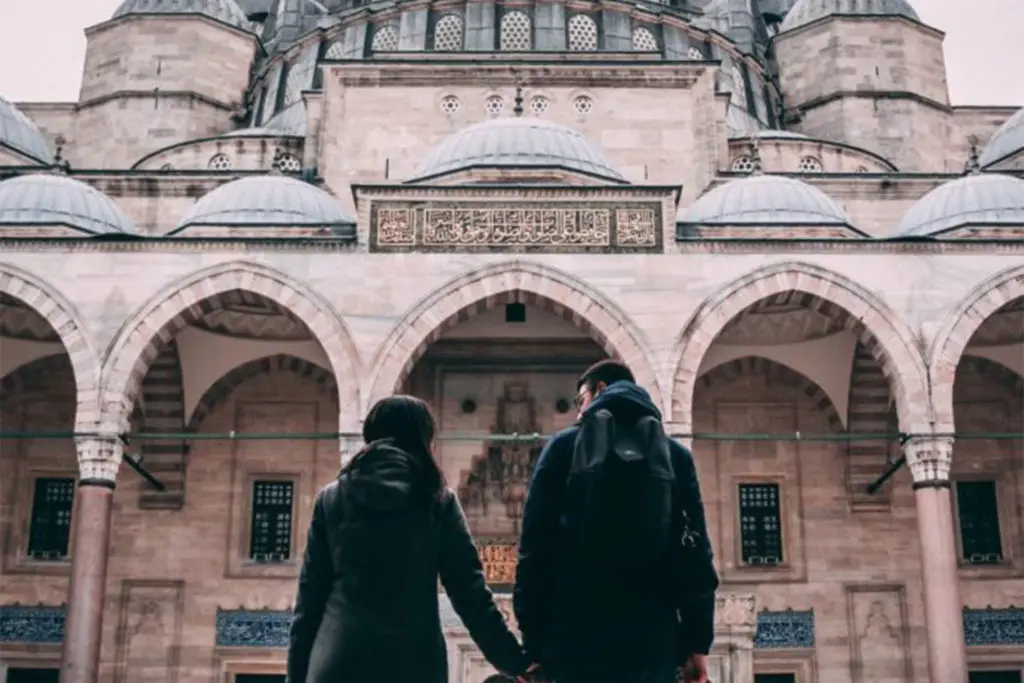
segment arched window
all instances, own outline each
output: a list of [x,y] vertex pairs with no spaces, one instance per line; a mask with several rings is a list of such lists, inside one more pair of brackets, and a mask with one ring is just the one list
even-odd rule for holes
[[344,44],[339,40],[331,43],[325,53],[324,58],[327,60],[333,60],[342,59],[344,56]]
[[691,46],[687,52],[687,59],[695,61],[702,61],[705,59],[705,55],[703,53],[699,48]]
[[434,34],[434,51],[457,51],[463,49],[463,22],[460,16],[453,14],[449,14],[440,18],[435,25]]
[[527,51],[531,49],[532,43],[532,25],[529,16],[524,12],[516,10],[509,12],[502,17],[500,27],[500,50],[505,51]]
[[393,26],[388,25],[380,28],[375,31],[371,44],[371,51],[376,52],[385,52],[398,50],[398,33]]
[[567,23],[568,39],[568,50],[573,51],[595,51],[598,47],[598,32],[597,25],[593,18],[583,14],[576,14],[571,17]]
[[211,170],[228,170],[232,169],[232,160],[225,154],[219,153],[211,157],[208,163],[208,168]]
[[659,50],[658,43],[654,34],[650,29],[641,26],[633,29],[632,36],[632,46],[634,51],[649,52],[656,52]]
[[802,173],[821,173],[823,170],[822,162],[814,156],[805,156],[801,158],[798,169]]
[[732,162],[731,167],[731,171],[735,172],[748,173],[752,172],[754,169],[754,164],[752,158],[749,156],[744,155],[736,158]]

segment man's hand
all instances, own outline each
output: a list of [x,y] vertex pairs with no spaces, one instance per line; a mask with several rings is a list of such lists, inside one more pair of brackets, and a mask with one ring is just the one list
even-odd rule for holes
[[700,654],[692,654],[687,660],[684,666],[680,667],[679,673],[677,679],[681,683],[708,683],[708,677],[706,655]]

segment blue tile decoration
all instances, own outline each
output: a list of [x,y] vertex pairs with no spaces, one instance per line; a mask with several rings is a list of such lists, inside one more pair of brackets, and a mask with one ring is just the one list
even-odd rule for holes
[[970,646],[1015,645],[1024,645],[1024,608],[1019,608],[1012,605],[1006,608],[994,608],[990,606],[984,609],[975,609],[963,608],[963,622],[966,644]]
[[776,612],[765,610],[757,614],[757,626],[754,644],[755,648],[772,649],[813,648],[815,645],[814,610],[800,611],[789,610]]
[[59,644],[63,642],[65,626],[65,606],[29,605],[16,604],[0,605],[0,643]]
[[292,611],[252,610],[241,609],[235,610],[225,610],[218,608],[216,619],[216,645],[220,647],[241,647],[286,648],[292,619]]

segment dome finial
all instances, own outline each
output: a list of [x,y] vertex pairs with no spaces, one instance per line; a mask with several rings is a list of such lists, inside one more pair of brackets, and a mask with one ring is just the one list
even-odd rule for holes
[[58,134],[54,141],[56,147],[53,161],[50,168],[54,173],[68,174],[71,170],[71,166],[69,162],[63,158],[63,149],[66,144],[66,139],[62,134]]
[[760,142],[759,130],[754,130],[751,135],[750,142],[750,153],[752,165],[750,173],[751,176],[757,176],[762,175],[763,169],[762,161],[759,150]]
[[965,166],[965,174],[972,175],[980,172],[980,164],[979,159],[980,155],[979,146],[979,139],[976,135],[972,134],[968,136],[969,153],[967,162]]

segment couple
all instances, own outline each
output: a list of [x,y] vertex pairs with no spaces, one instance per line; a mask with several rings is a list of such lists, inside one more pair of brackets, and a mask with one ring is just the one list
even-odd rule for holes
[[714,594],[718,586],[692,454],[663,434],[660,413],[625,365],[609,359],[593,366],[578,380],[578,423],[551,438],[536,463],[524,511],[513,604],[524,644],[517,641],[494,602],[462,509],[432,456],[436,425],[425,403],[409,396],[386,397],[372,408],[362,428],[366,445],[316,497],[299,583],[287,663],[288,683],[447,683],[447,653],[439,618],[438,578],[483,656],[498,670],[518,681],[551,680],[561,683],[672,683],[677,680],[707,683],[706,657],[713,639]]

